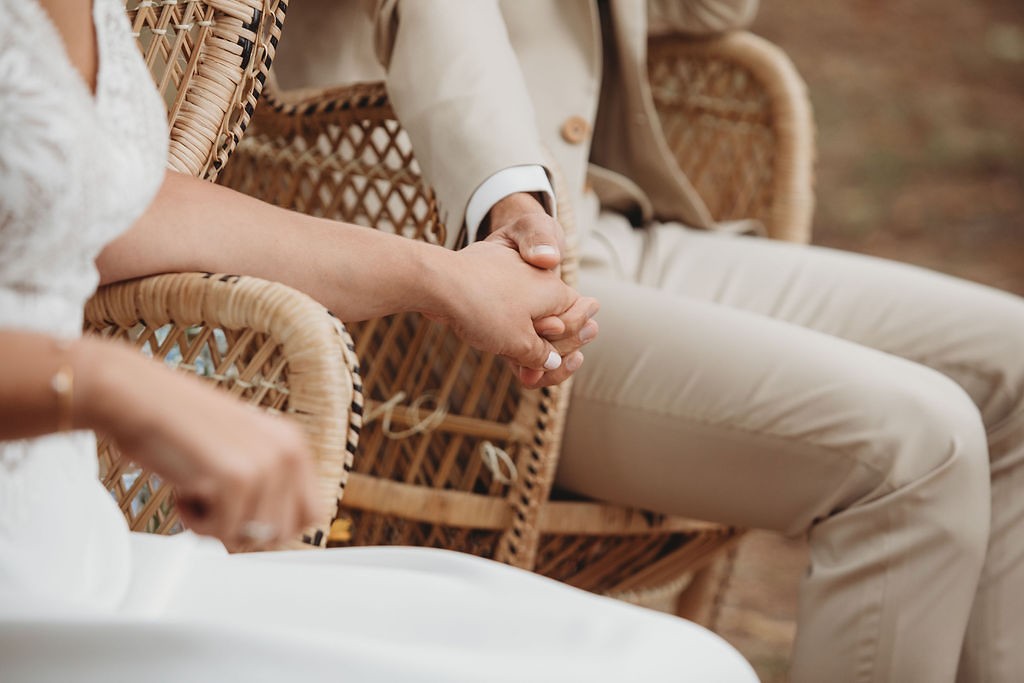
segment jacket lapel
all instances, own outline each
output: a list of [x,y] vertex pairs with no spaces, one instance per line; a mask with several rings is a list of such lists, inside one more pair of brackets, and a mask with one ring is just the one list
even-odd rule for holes
[[[600,117],[595,137],[594,162],[634,179],[649,196],[658,218],[679,220],[692,226],[710,229],[714,227],[714,221],[707,207],[678,165],[665,140],[654,104],[647,73],[647,43],[646,4],[640,0],[600,0],[607,3],[602,12],[608,23],[605,39],[613,41],[604,54],[617,62],[614,68],[606,62],[606,82],[603,86]],[[598,141],[597,136],[611,139]]]

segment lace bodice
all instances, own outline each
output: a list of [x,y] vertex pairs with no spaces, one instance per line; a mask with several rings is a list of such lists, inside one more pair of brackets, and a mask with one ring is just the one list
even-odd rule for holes
[[94,0],[93,11],[99,55],[95,97],[67,57],[60,36],[37,0],[0,0],[3,20],[0,24],[0,324],[64,335],[76,335],[82,321],[75,314],[94,289],[98,280],[93,261],[104,245],[134,222],[151,200],[161,181],[166,158],[166,128],[162,105],[131,35],[123,6],[119,0]]
[[[165,111],[132,37],[121,0],[92,0],[98,53],[97,87],[94,95],[66,55],[61,36],[37,0],[0,0],[0,329],[32,330],[64,338],[81,334],[83,305],[99,282],[94,260],[105,244],[130,227],[151,202],[163,178],[167,152]],[[129,582],[128,535],[123,517],[98,480],[94,435],[82,432],[0,443],[0,617],[13,596],[33,596],[34,601],[108,609],[119,603]]]

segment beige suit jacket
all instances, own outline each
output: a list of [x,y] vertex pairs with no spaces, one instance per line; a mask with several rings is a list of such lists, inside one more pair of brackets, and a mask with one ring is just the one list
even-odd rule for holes
[[706,228],[714,225],[710,213],[672,157],[664,138],[652,101],[646,70],[648,20],[659,29],[706,35],[741,26],[752,18],[758,0],[463,0],[369,0],[360,7],[352,0],[304,0],[293,4],[276,68],[285,87],[334,84],[385,77],[394,109],[410,137],[425,178],[436,191],[443,221],[451,228],[462,225],[470,197],[487,178],[506,167],[537,164],[552,170],[552,156],[563,174],[574,202],[581,198],[590,162],[598,167],[595,188],[604,197],[631,197],[647,216]]

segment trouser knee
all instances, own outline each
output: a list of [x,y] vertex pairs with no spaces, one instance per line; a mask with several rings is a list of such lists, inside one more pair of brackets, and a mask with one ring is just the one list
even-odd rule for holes
[[920,527],[930,527],[934,538],[950,545],[950,550],[982,561],[987,546],[990,512],[990,470],[985,428],[978,409],[961,387],[942,375],[922,368],[927,380],[913,387],[888,388],[872,408],[879,425],[875,438],[860,440],[859,463],[869,472],[858,481],[859,497],[850,506],[887,506],[889,518]]

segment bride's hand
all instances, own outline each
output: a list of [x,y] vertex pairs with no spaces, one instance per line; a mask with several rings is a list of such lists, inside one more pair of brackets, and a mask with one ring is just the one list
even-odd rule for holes
[[75,363],[75,390],[76,422],[110,434],[127,457],[155,472],[175,486],[177,504],[184,523],[198,533],[217,537],[231,549],[256,549],[270,547],[293,536],[317,519],[311,451],[298,427],[283,418],[262,412],[201,383],[197,378],[172,371],[124,346],[82,339],[79,355],[88,354],[88,361]]
[[[436,309],[424,312],[430,317],[446,323],[462,338],[474,347],[508,358],[517,367],[519,376],[529,388],[563,382],[581,365],[580,343],[559,339],[556,345],[541,336],[535,328],[535,321],[576,311],[594,313],[597,308],[596,300],[582,296],[561,281],[556,273],[529,265],[514,251],[496,243],[484,241],[472,244],[458,252],[444,252],[451,263],[437,270],[439,285]],[[584,314],[578,317],[580,327],[590,318]]]

